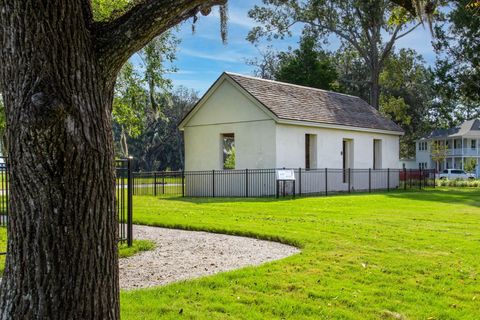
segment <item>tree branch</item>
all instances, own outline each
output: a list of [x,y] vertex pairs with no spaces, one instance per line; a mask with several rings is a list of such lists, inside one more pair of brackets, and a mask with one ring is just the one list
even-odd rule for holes
[[128,59],[133,54],[142,48],[157,36],[183,21],[197,15],[199,12],[204,15],[208,15],[213,6],[226,4],[227,0],[145,0],[135,6],[122,16],[110,22],[98,24],[94,33],[94,43],[99,59],[103,60],[107,68],[111,69],[115,75],[118,70]]
[[400,30],[401,30],[402,26],[402,24],[399,24],[395,29],[390,39],[386,45],[383,51],[379,61],[380,65],[382,65],[384,61],[388,56],[390,53],[397,38],[397,35]]
[[399,35],[395,38],[395,41],[407,35],[413,31],[419,26],[422,25],[422,22],[417,23],[414,27],[413,27],[409,30]]
[[335,34],[352,45],[359,53],[364,60],[365,60],[368,64],[370,60],[368,55],[366,51],[362,48],[356,39],[344,33],[337,29],[333,28],[328,25],[323,25],[319,23],[315,23],[311,21],[305,20],[298,20],[298,22],[309,24],[318,28],[326,29],[327,30]]

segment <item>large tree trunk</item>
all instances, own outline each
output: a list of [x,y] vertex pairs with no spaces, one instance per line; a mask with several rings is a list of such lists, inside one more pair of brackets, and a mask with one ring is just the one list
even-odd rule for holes
[[0,54],[2,66],[0,73],[8,123],[9,154],[11,169],[11,211],[8,228],[8,253],[4,277],[1,284],[0,301],[0,319],[117,319],[119,315],[118,259],[117,252],[117,221],[115,213],[113,151],[110,108],[113,95],[113,77],[102,70],[90,43],[90,38],[85,26],[85,18],[81,1],[65,0],[36,1],[30,0],[14,1],[0,0],[0,39],[3,39]]
[[90,0],[0,0],[0,85],[4,98],[8,129],[9,153],[11,168],[11,210],[8,226],[8,252],[4,276],[0,288],[0,319],[119,319],[118,253],[117,248],[117,218],[115,213],[114,158],[111,124],[111,110],[115,78],[121,67],[133,53],[139,50],[155,37],[184,20],[201,13],[207,14],[214,5],[225,4],[226,0],[177,0],[173,1],[143,0],[119,18],[103,23],[93,22]]

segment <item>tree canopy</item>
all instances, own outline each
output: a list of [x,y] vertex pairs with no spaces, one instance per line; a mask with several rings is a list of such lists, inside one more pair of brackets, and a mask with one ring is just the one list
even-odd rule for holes
[[331,57],[325,52],[315,48],[316,42],[314,38],[310,37],[304,37],[301,41],[299,49],[286,53],[280,53],[278,57],[278,68],[275,72],[274,76],[276,80],[286,82],[317,88],[330,90],[336,88],[335,83],[337,79],[337,73]]
[[461,0],[451,4],[451,10],[445,13],[436,23],[435,32],[434,46],[438,54],[436,69],[437,80],[436,84],[437,98],[437,115],[444,119],[445,125],[451,125],[457,121],[480,116],[479,101],[480,97],[480,6],[472,6],[473,2],[468,0]]
[[276,38],[283,38],[291,35],[291,27],[297,24],[303,25],[304,33],[314,35],[327,41],[329,35],[334,35],[341,41],[344,50],[355,50],[369,70],[370,103],[378,109],[380,94],[379,76],[386,60],[392,52],[396,41],[406,36],[420,24],[410,12],[388,0],[376,1],[351,0],[345,1],[328,0],[316,1],[311,0],[302,2],[295,1],[263,0],[263,6],[255,6],[249,13],[250,17],[262,25],[254,27],[248,35],[248,39],[253,42],[257,41],[261,38],[271,39]]

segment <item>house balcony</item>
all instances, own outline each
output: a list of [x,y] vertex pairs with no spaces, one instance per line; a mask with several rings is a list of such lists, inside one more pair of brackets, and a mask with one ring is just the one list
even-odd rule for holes
[[480,156],[480,149],[478,148],[473,149],[469,148],[463,148],[465,149],[459,148],[455,148],[457,149],[447,149],[447,155],[450,156]]

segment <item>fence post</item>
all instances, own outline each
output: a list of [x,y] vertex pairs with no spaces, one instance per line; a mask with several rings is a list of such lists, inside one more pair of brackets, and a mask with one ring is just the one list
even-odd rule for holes
[[165,178],[166,172],[162,172],[162,195],[166,194],[165,193]]
[[403,169],[403,173],[404,187],[405,192],[407,188],[407,171],[404,165]]
[[351,193],[351,168],[348,168],[348,193]]
[[155,170],[154,173],[154,196],[157,196],[157,175]]
[[420,169],[420,190],[421,190],[423,186],[423,181],[424,183],[423,179],[423,175],[424,173],[422,169]]
[[325,196],[328,196],[328,168],[325,168]]
[[371,193],[371,168],[368,169],[369,179],[369,188],[368,186],[369,190],[369,193]]
[[276,197],[278,200],[279,196],[279,180],[276,180]]
[[299,169],[299,197],[303,196],[302,195],[302,172],[300,167]]
[[420,164],[419,165],[419,175],[418,179],[419,187],[420,191],[422,188],[422,172]]
[[390,168],[387,168],[387,190],[389,193],[390,189]]
[[215,170],[212,170],[212,197],[215,197]]
[[434,169],[433,172],[433,188],[437,187],[436,186],[436,169]]
[[249,195],[249,188],[248,173],[248,169],[249,168],[245,169],[245,195],[248,199]]
[[132,198],[133,193],[132,168],[132,159],[130,156],[127,161],[128,176],[127,197],[127,244],[130,248],[131,247],[133,242],[133,196]]
[[182,197],[185,197],[185,174],[183,169],[182,171],[182,177],[181,175],[182,181]]
[[133,189],[132,191],[134,196],[136,193],[136,187],[137,185],[135,181],[136,180],[135,175],[132,175],[132,179]]
[[411,190],[412,188],[412,169],[409,169],[409,186]]

